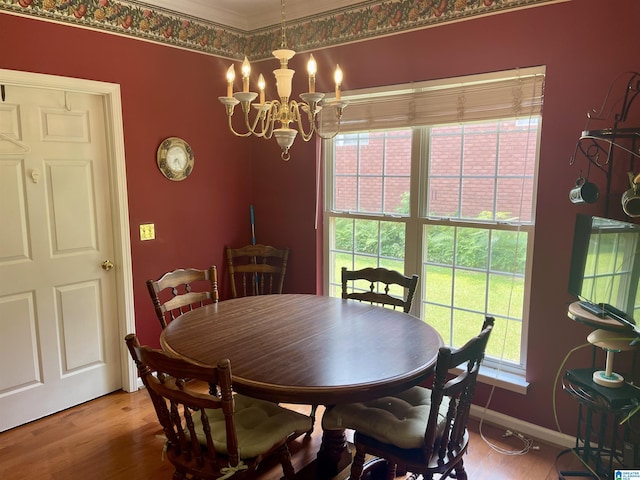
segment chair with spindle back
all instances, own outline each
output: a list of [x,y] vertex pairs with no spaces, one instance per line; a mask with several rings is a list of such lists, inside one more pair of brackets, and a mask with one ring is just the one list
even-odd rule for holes
[[257,245],[249,245],[238,248],[225,247],[230,284],[232,298],[250,296],[282,293],[287,266],[289,253],[289,247],[277,248],[272,246],[259,244]]
[[157,280],[148,279],[146,283],[159,321],[163,329],[166,328],[167,324],[181,314],[209,303],[218,303],[219,297],[216,266],[211,266],[208,270],[190,269],[178,269],[164,274]]
[[[393,308],[400,307],[406,314],[410,311],[418,280],[418,275],[406,276],[396,271],[383,268],[368,268],[352,271],[343,266],[341,270],[342,299],[351,299],[383,305],[388,305]],[[394,285],[407,290],[407,295],[403,298],[390,294],[390,287]],[[310,415],[314,421],[318,405],[313,405]],[[348,288],[351,281],[351,290]]]
[[[390,306],[394,308],[399,307],[406,313],[410,311],[418,280],[418,275],[406,276],[396,271],[380,267],[376,268],[366,268],[358,270],[348,270],[343,266],[341,270],[342,294],[342,299],[353,299],[361,301]],[[389,290],[395,286],[402,289],[402,294],[393,295]],[[403,295],[406,288],[406,296]]]
[[[309,417],[278,406],[273,403],[233,393],[231,367],[228,359],[220,359],[215,367],[200,366],[169,355],[165,352],[140,345],[135,334],[130,334],[124,339],[150,397],[166,438],[165,454],[175,468],[174,480],[189,478],[211,480],[223,478],[255,478],[257,469],[263,458],[276,453],[281,463],[285,479],[293,480],[295,474],[287,444],[308,430],[310,426]],[[206,387],[200,390],[194,387],[196,381]]]
[[351,469],[350,479],[359,480],[363,472],[365,456],[369,454],[386,462],[386,480],[395,478],[398,468],[427,479],[453,477],[459,479],[467,479],[463,463],[463,456],[467,450],[469,441],[467,427],[472,399],[479,370],[494,323],[494,318],[486,317],[480,333],[457,350],[442,346],[439,351],[432,388],[413,387],[399,394],[384,397],[368,402],[336,405],[328,408],[323,417],[323,430],[355,429],[354,442],[356,451]]

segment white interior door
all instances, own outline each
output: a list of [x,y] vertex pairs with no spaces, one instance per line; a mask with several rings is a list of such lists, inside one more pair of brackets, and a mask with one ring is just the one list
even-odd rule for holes
[[0,103],[0,431],[10,428],[119,389],[122,385],[115,273],[103,268],[103,261],[115,262],[110,190],[106,117],[103,96],[37,88],[12,86],[6,88],[6,100]]

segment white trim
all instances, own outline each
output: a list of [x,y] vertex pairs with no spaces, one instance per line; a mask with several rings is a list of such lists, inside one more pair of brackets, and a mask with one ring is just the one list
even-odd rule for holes
[[[17,85],[29,87],[102,95],[105,100],[105,105],[107,132],[107,140],[109,151],[109,166],[111,181],[111,192],[113,219],[113,229],[115,253],[115,265],[118,325],[118,337],[123,340],[126,334],[135,332],[135,320],[133,296],[133,282],[129,228],[128,201],[126,182],[126,170],[120,86],[116,84],[73,78],[10,70],[0,69],[0,83],[4,85]],[[137,373],[123,341],[119,342],[123,390],[130,392],[137,390]]]
[[570,448],[575,447],[576,441],[575,437],[567,434],[546,428],[512,417],[485,408],[477,405],[471,405],[470,417],[478,420],[483,419],[484,422],[510,430],[543,442],[555,446],[565,448]]
[[[523,375],[516,373],[509,372],[488,366],[483,363],[480,368],[480,371],[478,377],[478,382],[489,385],[519,394],[526,395],[529,387],[529,382],[527,382]],[[461,372],[461,369],[455,369],[456,372]]]

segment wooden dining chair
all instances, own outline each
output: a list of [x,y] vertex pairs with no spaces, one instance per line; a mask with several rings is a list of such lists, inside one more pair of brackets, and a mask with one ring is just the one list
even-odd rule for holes
[[[406,276],[396,271],[380,267],[376,268],[366,268],[358,270],[349,270],[345,267],[341,267],[342,299],[355,299],[361,301],[401,308],[406,314],[410,311],[418,280],[418,275]],[[397,293],[392,293],[391,288],[397,288]],[[406,288],[406,297],[404,293]]]
[[[441,347],[438,354],[432,389],[417,386],[394,396],[386,396],[366,403],[340,404],[328,409],[325,413],[322,420],[324,430],[355,429],[354,442],[356,451],[351,469],[350,480],[359,480],[363,472],[365,455],[369,454],[386,462],[386,480],[394,479],[398,468],[430,480],[437,474],[443,479],[453,475],[457,479],[467,479],[462,458],[467,449],[469,440],[467,424],[478,373],[494,323],[493,317],[486,317],[480,333],[458,349]],[[376,468],[372,462],[367,468]]]
[[277,248],[272,246],[259,244],[235,248],[225,247],[232,299],[233,298],[255,295],[276,294],[281,294],[283,290],[283,285],[286,272],[289,253],[289,247]]
[[218,303],[219,297],[216,266],[211,266],[208,270],[190,269],[178,269],[164,274],[157,280],[148,279],[146,284],[154,306],[157,317],[163,329],[166,328],[167,324],[181,314],[209,303]]
[[[130,334],[124,339],[150,397],[166,439],[164,454],[176,469],[172,479],[198,478],[208,479],[256,477],[256,470],[263,458],[276,453],[282,466],[285,480],[293,480],[295,475],[287,443],[309,430],[310,418],[272,403],[233,393],[231,367],[228,359],[221,359],[215,367],[203,367],[169,355],[162,351],[141,346],[135,334]],[[209,391],[192,388],[195,380],[208,385]]]
[[[380,267],[376,268],[366,268],[358,270],[348,270],[343,266],[341,270],[342,299],[352,299],[372,303],[391,306],[395,309],[400,306],[404,313],[409,313],[418,283],[418,275],[406,276],[396,271]],[[406,289],[406,297],[395,296],[390,293],[392,286]],[[317,405],[313,405],[310,414],[315,424]]]

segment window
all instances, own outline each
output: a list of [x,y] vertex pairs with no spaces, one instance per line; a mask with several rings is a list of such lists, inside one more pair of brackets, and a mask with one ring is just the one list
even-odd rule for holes
[[496,326],[489,345],[485,365],[499,364],[501,370],[523,374],[526,364],[526,339],[529,289],[542,98],[543,68],[535,68],[522,72],[510,72],[425,84],[391,92],[356,92],[344,114],[343,133],[325,144],[326,173],[325,218],[326,283],[329,295],[341,296],[340,269],[344,266],[350,269],[381,266],[421,276],[411,313],[436,326],[447,344],[458,347],[478,332],[485,315],[496,316]]

